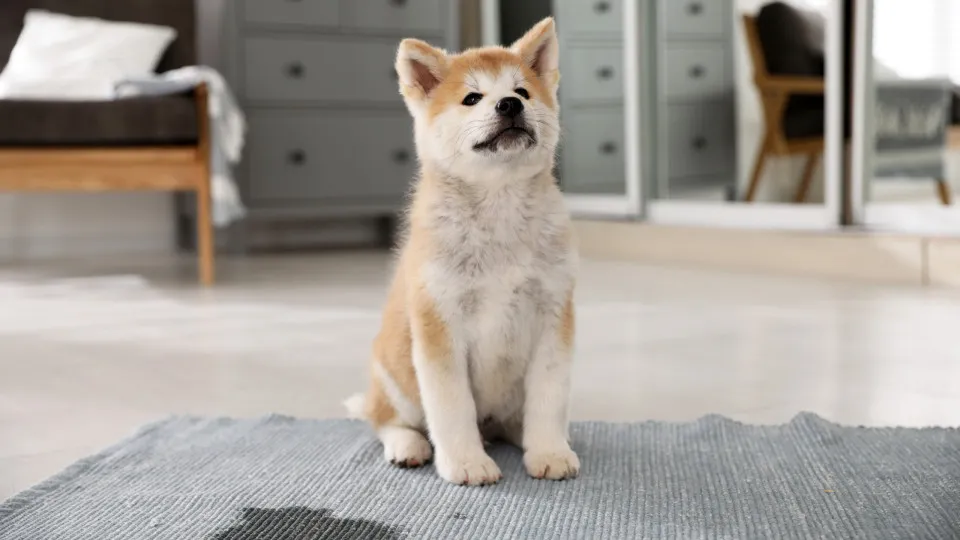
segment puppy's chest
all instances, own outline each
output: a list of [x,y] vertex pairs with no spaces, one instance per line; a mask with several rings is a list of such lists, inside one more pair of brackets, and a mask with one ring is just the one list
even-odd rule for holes
[[497,222],[476,223],[468,221],[447,224],[444,230],[439,230],[440,247],[432,263],[436,291],[443,298],[437,298],[450,310],[451,317],[487,327],[486,320],[490,318],[501,321],[514,315],[536,315],[540,312],[551,309],[551,305],[564,296],[572,281],[569,247],[561,240],[562,231],[541,219],[533,218],[522,221],[506,217]]
[[462,210],[439,219],[433,231],[439,247],[428,265],[428,286],[432,291],[454,339],[465,347],[474,397],[481,418],[487,416],[506,417],[516,412],[523,400],[523,378],[546,320],[559,315],[571,287],[576,259],[567,239],[566,222],[548,211],[541,213],[507,212],[477,220]]

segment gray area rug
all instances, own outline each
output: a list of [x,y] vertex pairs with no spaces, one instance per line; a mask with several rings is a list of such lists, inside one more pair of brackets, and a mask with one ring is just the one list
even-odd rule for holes
[[953,429],[874,429],[842,427],[805,413],[784,426],[748,426],[714,415],[691,423],[577,424],[572,427],[574,446],[583,461],[581,478],[562,482],[534,481],[525,475],[519,450],[497,445],[490,452],[504,471],[504,480],[494,487],[468,488],[445,484],[430,467],[414,470],[395,469],[382,460],[380,446],[366,427],[358,422],[299,420],[277,416],[253,420],[174,418],[147,427],[134,437],[68,468],[62,473],[0,505],[0,539],[189,539],[234,540],[380,539],[645,538],[960,538],[960,431]]

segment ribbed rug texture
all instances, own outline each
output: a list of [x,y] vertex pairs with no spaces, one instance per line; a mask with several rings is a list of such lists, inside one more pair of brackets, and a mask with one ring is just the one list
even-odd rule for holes
[[209,539],[213,540],[412,539],[819,538],[960,538],[960,431],[953,429],[856,428],[839,426],[807,413],[782,426],[748,426],[714,415],[689,423],[581,423],[571,426],[572,442],[583,463],[580,478],[561,482],[531,480],[525,473],[520,450],[499,444],[488,449],[505,474],[499,485],[477,488],[453,486],[438,479],[432,466],[411,470],[396,469],[383,461],[380,445],[365,424],[343,420],[301,420],[278,416],[246,420],[177,417],[148,426],[134,437],[68,468],[64,472],[0,505],[0,539]]

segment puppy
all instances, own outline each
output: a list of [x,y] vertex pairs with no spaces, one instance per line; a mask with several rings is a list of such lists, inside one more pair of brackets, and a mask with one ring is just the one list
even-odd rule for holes
[[558,112],[558,43],[552,18],[541,21],[510,48],[488,47],[451,55],[414,38],[401,41],[396,62],[402,96],[414,120],[420,173],[409,210],[407,228],[383,316],[381,330],[373,345],[371,381],[367,392],[346,402],[353,415],[368,420],[382,442],[386,459],[401,467],[417,467],[435,459],[437,473],[452,484],[489,485],[502,478],[498,466],[484,451],[484,439],[501,439],[523,448],[526,471],[535,478],[564,479],[578,475],[580,464],[568,441],[568,396],[574,332],[573,291],[578,260],[568,213],[552,172],[560,132]]

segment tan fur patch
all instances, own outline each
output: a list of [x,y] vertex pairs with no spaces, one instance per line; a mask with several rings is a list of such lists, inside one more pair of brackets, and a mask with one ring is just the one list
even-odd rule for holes
[[424,353],[428,360],[439,362],[448,362],[451,357],[451,347],[448,329],[436,310],[435,304],[426,292],[423,287],[419,287],[414,293],[414,303],[413,307],[414,313],[413,330],[424,349]]
[[396,417],[396,411],[384,389],[382,384],[376,376],[371,377],[370,386],[367,394],[364,415],[373,426],[377,428],[387,424]]
[[562,344],[568,349],[573,346],[575,331],[575,310],[573,300],[573,295],[572,291],[569,295],[562,314],[560,324],[560,339]]
[[381,331],[374,342],[374,356],[408,399],[415,403],[419,401],[419,390],[412,361],[412,344],[409,320],[406,311],[404,281],[402,272],[398,273],[391,288],[383,314]]

